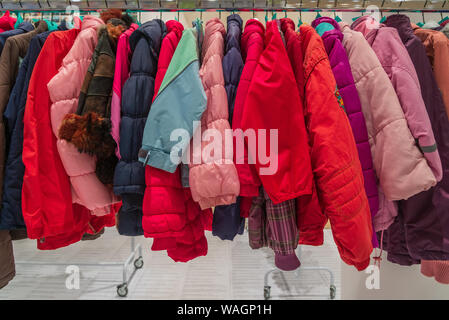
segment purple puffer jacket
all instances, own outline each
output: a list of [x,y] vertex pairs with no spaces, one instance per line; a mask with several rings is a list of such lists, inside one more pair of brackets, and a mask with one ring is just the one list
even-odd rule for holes
[[[346,52],[342,44],[343,36],[337,21],[329,17],[320,17],[312,22],[312,26],[315,28],[322,38],[329,58],[338,89],[341,95],[357,146],[358,154],[363,171],[365,190],[368,198],[372,218],[377,214],[379,207],[379,199],[377,187],[376,175],[374,169],[365,119],[361,108],[361,104],[355,84]],[[378,242],[375,234],[373,231],[372,247],[378,247]]]
[[433,73],[431,65],[426,54],[426,50],[419,38],[415,36],[408,17],[404,15],[392,15],[387,18],[385,25],[396,28],[402,41],[406,48],[417,72],[422,95],[431,123],[436,142],[442,163],[443,173],[443,178],[436,186],[399,203],[399,214],[384,236],[384,243],[388,253],[387,260],[403,265],[409,265],[417,263],[421,260],[449,260],[449,216],[447,212],[449,205],[449,122],[447,118],[444,103]]

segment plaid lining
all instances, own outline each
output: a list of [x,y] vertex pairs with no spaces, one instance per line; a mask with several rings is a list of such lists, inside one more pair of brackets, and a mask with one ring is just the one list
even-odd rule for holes
[[251,248],[256,249],[267,246],[274,250],[277,254],[283,255],[294,254],[299,240],[299,234],[296,222],[295,200],[294,199],[283,202],[279,204],[274,204],[269,198],[261,186],[259,195],[253,199],[248,221],[249,243]]

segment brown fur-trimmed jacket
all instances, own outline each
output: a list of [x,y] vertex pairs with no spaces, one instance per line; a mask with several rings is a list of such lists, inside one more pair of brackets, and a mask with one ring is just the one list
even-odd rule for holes
[[59,137],[68,141],[76,146],[80,152],[97,156],[96,174],[100,181],[106,185],[112,185],[115,166],[118,160],[115,154],[116,143],[111,135],[111,131],[110,112],[117,40],[115,36],[116,27],[109,25],[101,27],[98,32],[98,43],[93,54],[91,63],[86,74],[81,90],[77,110],[75,114],[68,114],[64,119],[59,132]]

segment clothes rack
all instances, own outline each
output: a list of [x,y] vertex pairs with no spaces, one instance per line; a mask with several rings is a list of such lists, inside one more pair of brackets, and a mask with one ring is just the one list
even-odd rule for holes
[[[27,265],[31,266],[38,265],[65,266],[72,265],[90,267],[122,267],[122,282],[116,286],[118,296],[122,297],[126,297],[128,294],[128,287],[134,277],[137,270],[142,268],[144,264],[142,253],[142,247],[140,243],[135,243],[135,237],[131,237],[130,242],[130,247],[131,251],[127,258],[124,262],[105,262],[89,263],[72,261],[70,262],[45,262],[23,261],[16,261],[15,264],[18,265]],[[129,273],[127,269],[131,264],[132,262],[134,269]]]
[[[130,12],[141,14],[143,12],[177,12],[179,21],[179,13],[186,12],[218,12],[253,12],[285,12],[356,12],[365,13],[373,10],[368,4],[376,3],[378,12],[386,13],[390,12],[399,13],[422,13],[424,18],[424,13],[449,13],[449,0],[423,1],[405,1],[389,0],[375,1],[313,0],[309,1],[303,0],[292,3],[287,0],[281,1],[273,0],[261,1],[257,0],[247,1],[243,0],[195,1],[174,0],[146,1],[142,0],[132,1],[105,0],[103,5],[99,7],[99,2],[95,1],[95,7],[91,7],[89,1],[57,1],[51,0],[41,1],[37,0],[9,1],[0,0],[0,12],[8,10],[15,12],[38,12],[49,14],[66,12],[66,6],[77,6],[82,14],[115,7],[126,9]],[[127,296],[129,286],[137,270],[144,266],[141,243],[136,245],[135,237],[131,237],[130,241],[131,251],[126,260],[122,262],[98,262],[94,263],[60,262],[45,263],[47,262],[17,261],[16,265],[49,265],[62,266],[73,265],[91,267],[100,267],[109,266],[122,268],[122,281],[117,287],[117,294],[121,297]],[[330,299],[335,299],[336,295],[335,277],[333,271],[328,268],[316,266],[301,267],[296,271],[298,275],[305,271],[327,272],[330,277],[329,295]],[[270,275],[279,269],[275,268],[266,272],[264,278],[264,299],[271,299],[271,288],[269,284]],[[130,273],[126,269],[133,263],[134,270]],[[297,247],[298,258],[301,256],[301,246]]]

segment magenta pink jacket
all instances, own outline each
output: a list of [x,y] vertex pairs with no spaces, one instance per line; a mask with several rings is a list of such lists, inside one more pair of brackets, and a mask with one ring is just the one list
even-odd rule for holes
[[129,69],[131,54],[129,42],[129,37],[138,27],[138,25],[133,23],[128,30],[125,31],[120,37],[118,41],[116,55],[115,69],[113,85],[113,92],[111,106],[111,122],[112,126],[111,131],[112,136],[117,143],[116,154],[119,160],[121,158],[119,146],[120,138],[121,101],[121,96],[122,88],[125,82],[129,77]]
[[[95,48],[97,44],[97,27],[104,24],[102,20],[93,16],[85,16],[82,25],[82,30],[77,37],[69,53],[66,55],[58,72],[50,81],[47,85],[52,103],[50,113],[53,133],[58,137],[59,128],[65,115],[76,112],[81,88],[83,82]],[[57,138],[57,148],[62,162],[67,174],[70,178],[72,190],[72,202],[80,204],[91,210],[92,214],[100,216],[110,213],[112,203],[118,202],[111,189],[102,184],[98,179],[95,173],[96,165],[96,158],[85,153],[80,153],[74,145],[64,140]]]
[[[202,135],[208,129],[214,129],[221,133],[223,139],[225,139],[225,130],[230,128],[228,110],[227,94],[225,89],[222,63],[224,52],[224,39],[226,32],[223,23],[217,18],[213,18],[206,23],[204,41],[202,47],[202,65],[199,71],[202,82],[207,98],[207,106],[201,118],[201,125]],[[189,181],[193,199],[198,202],[203,210],[215,206],[235,203],[240,191],[240,186],[236,168],[233,162],[232,149],[233,149],[232,136],[229,144],[223,144],[221,159],[215,159],[209,156],[209,152],[205,152],[200,163],[189,163]],[[206,147],[212,142],[202,140],[201,144],[192,143],[193,157],[201,155]]]

